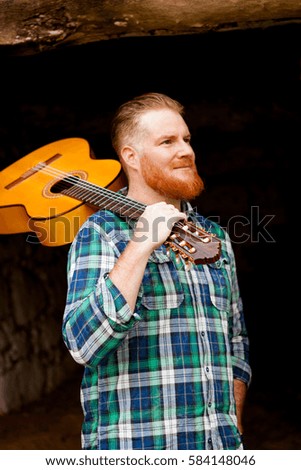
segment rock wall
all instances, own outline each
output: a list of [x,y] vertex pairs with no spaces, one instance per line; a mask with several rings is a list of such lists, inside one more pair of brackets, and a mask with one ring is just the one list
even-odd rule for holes
[[28,243],[26,235],[3,235],[0,244],[0,279],[1,316],[0,327],[0,414],[6,413],[12,410],[20,408],[23,404],[32,402],[56,388],[74,369],[74,362],[66,355],[66,351],[61,338],[60,320],[64,306],[64,299],[66,288],[64,267],[66,263],[66,248],[58,248],[52,251],[40,245]]
[[264,28],[274,25],[299,22],[301,18],[301,2],[297,0],[250,0],[243,2],[236,0],[227,1],[221,0],[191,0],[187,1],[179,0],[125,0],[119,1],[105,0],[101,1],[89,0],[84,1],[72,0],[63,1],[57,0],[0,0],[0,45],[8,47],[12,53],[20,53],[24,54],[33,53],[69,45],[85,44],[109,39],[131,37],[194,34],[206,33],[212,31],[225,31],[255,28]]

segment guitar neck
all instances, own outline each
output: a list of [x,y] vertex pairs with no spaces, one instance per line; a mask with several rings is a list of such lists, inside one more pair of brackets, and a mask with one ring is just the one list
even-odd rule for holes
[[[118,215],[132,220],[136,220],[141,216],[144,211],[146,206],[136,201],[132,200],[121,194],[80,179],[75,176],[69,176],[60,181],[60,192],[73,198],[100,209],[104,209],[109,210]],[[191,262],[198,264],[204,264],[216,261],[220,256],[220,241],[213,235],[187,221],[178,221],[173,226],[170,235],[164,243],[167,247],[168,251],[173,250],[177,256],[181,256],[186,264],[189,266]]]
[[99,209],[105,209],[113,212],[120,216],[130,218],[128,219],[136,220],[141,216],[144,211],[146,206],[136,201],[132,200],[121,194],[110,190],[109,189],[100,187],[87,181],[85,181],[73,176],[69,176],[60,183],[64,185],[61,190],[62,193],[87,204],[93,205]]

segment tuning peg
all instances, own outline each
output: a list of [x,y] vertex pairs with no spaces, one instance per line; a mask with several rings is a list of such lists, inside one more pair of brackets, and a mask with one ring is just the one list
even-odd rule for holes
[[190,270],[191,266],[191,261],[189,259],[185,259],[185,270],[188,271]]

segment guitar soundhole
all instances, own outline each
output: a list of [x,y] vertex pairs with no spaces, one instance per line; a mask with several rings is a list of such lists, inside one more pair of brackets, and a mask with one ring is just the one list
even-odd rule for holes
[[64,191],[66,191],[72,188],[80,178],[78,175],[74,175],[73,174],[72,179],[68,178],[68,177],[58,181],[50,188],[50,192],[54,194],[60,194]]
[[68,191],[72,191],[73,187],[77,184],[78,181],[83,180],[87,180],[88,176],[87,172],[81,170],[77,170],[68,174],[64,172],[65,178],[57,179],[49,181],[47,185],[43,189],[43,193],[44,197],[49,198],[58,198],[64,195],[64,194],[68,194]]

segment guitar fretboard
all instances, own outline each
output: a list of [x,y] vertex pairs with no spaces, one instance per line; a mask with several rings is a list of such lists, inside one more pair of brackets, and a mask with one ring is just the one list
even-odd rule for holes
[[119,193],[109,190],[105,188],[101,188],[86,181],[77,178],[73,176],[70,176],[61,181],[61,193],[101,209],[109,210],[121,216],[135,220],[139,218],[144,211],[146,206],[136,201],[130,199]]

